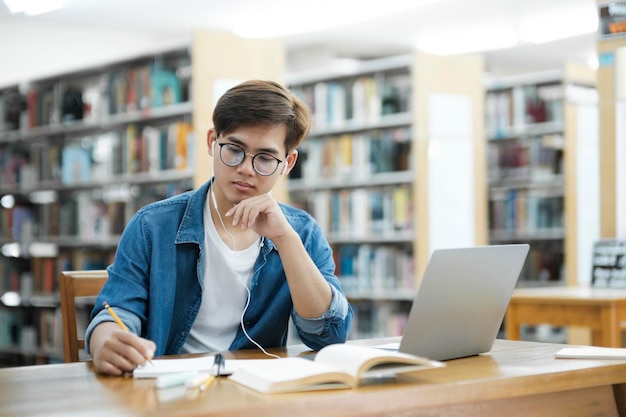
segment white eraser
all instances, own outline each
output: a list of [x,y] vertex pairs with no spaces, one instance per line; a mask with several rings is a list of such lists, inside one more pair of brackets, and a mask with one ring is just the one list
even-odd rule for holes
[[161,389],[162,388],[168,388],[176,386],[185,384],[186,381],[198,374],[194,371],[192,372],[186,372],[174,373],[157,377],[156,382],[156,387]]

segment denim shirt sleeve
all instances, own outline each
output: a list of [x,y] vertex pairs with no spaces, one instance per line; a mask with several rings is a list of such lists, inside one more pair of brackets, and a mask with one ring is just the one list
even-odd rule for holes
[[335,343],[344,343],[348,338],[353,318],[353,311],[346,297],[341,288],[341,283],[335,275],[335,266],[332,251],[321,229],[309,214],[305,213],[298,218],[301,222],[296,229],[300,232],[302,240],[308,253],[322,275],[328,283],[332,292],[332,298],[328,310],[319,317],[315,318],[304,318],[298,315],[293,308],[291,314],[293,322],[303,343],[314,350],[318,350],[327,345]]
[[328,310],[318,318],[304,318],[300,316],[294,311],[293,316],[294,324],[303,332],[315,335],[322,333],[326,325],[327,321],[332,319],[345,320],[349,310],[348,302],[344,295],[333,286],[329,285],[332,292],[332,299]]
[[[95,316],[88,326],[85,337],[86,342],[85,345],[85,351],[89,354],[91,354],[90,349],[90,342],[93,331],[99,324],[106,322],[114,322],[114,320],[110,314],[104,309]],[[135,333],[139,333],[140,325],[139,319],[135,315],[120,308],[116,308],[115,312],[131,332]]]

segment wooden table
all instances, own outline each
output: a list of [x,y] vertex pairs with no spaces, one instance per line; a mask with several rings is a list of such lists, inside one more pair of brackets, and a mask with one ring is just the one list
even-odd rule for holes
[[591,328],[592,344],[598,346],[621,347],[621,341],[622,323],[626,323],[626,290],[579,287],[546,287],[544,288],[524,288],[515,290],[509,304],[505,318],[505,329],[507,338],[513,340],[520,340],[520,325],[530,325],[549,324],[557,326],[578,326]]
[[[356,389],[317,391],[298,393],[267,395],[257,393],[223,378],[212,384],[208,391],[188,398],[183,387],[164,390],[155,390],[154,381],[95,375],[90,362],[0,369],[0,416],[155,416],[287,416],[291,417],[324,416],[417,416],[421,415],[488,416],[612,416],[626,415],[626,360],[603,360],[555,359],[554,354],[562,345],[519,341],[497,340],[492,351],[486,354],[446,362],[447,367],[415,372],[391,379],[374,380]],[[258,352],[238,352],[227,356],[241,358],[259,357]],[[290,348],[279,352],[283,355],[297,355],[303,348]],[[361,344],[380,343],[379,341],[360,341]]]

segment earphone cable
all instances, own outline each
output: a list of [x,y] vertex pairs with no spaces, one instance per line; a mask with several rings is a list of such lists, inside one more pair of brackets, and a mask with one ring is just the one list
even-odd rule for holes
[[213,191],[211,188],[211,196],[221,225],[225,232],[232,240],[234,257],[233,262],[233,268],[236,281],[242,285],[246,291],[247,296],[245,305],[240,317],[240,323],[243,332],[247,339],[261,350],[265,355],[276,358],[280,358],[281,357],[268,352],[257,342],[249,335],[245,327],[244,321],[244,317],[251,300],[251,293],[246,284],[240,281],[237,275],[237,267],[238,263],[236,258],[237,254],[236,240],[232,234],[226,228],[218,208],[216,199]]

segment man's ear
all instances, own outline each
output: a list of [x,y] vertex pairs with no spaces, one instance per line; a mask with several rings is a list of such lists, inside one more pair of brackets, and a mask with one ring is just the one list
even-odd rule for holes
[[216,137],[215,130],[213,129],[209,129],[207,133],[207,144],[209,151],[209,155],[214,156],[215,154],[215,143],[217,138]]
[[295,165],[298,155],[298,151],[296,150],[292,150],[294,151],[290,152],[286,159],[283,169],[280,175],[283,176],[290,172]]

